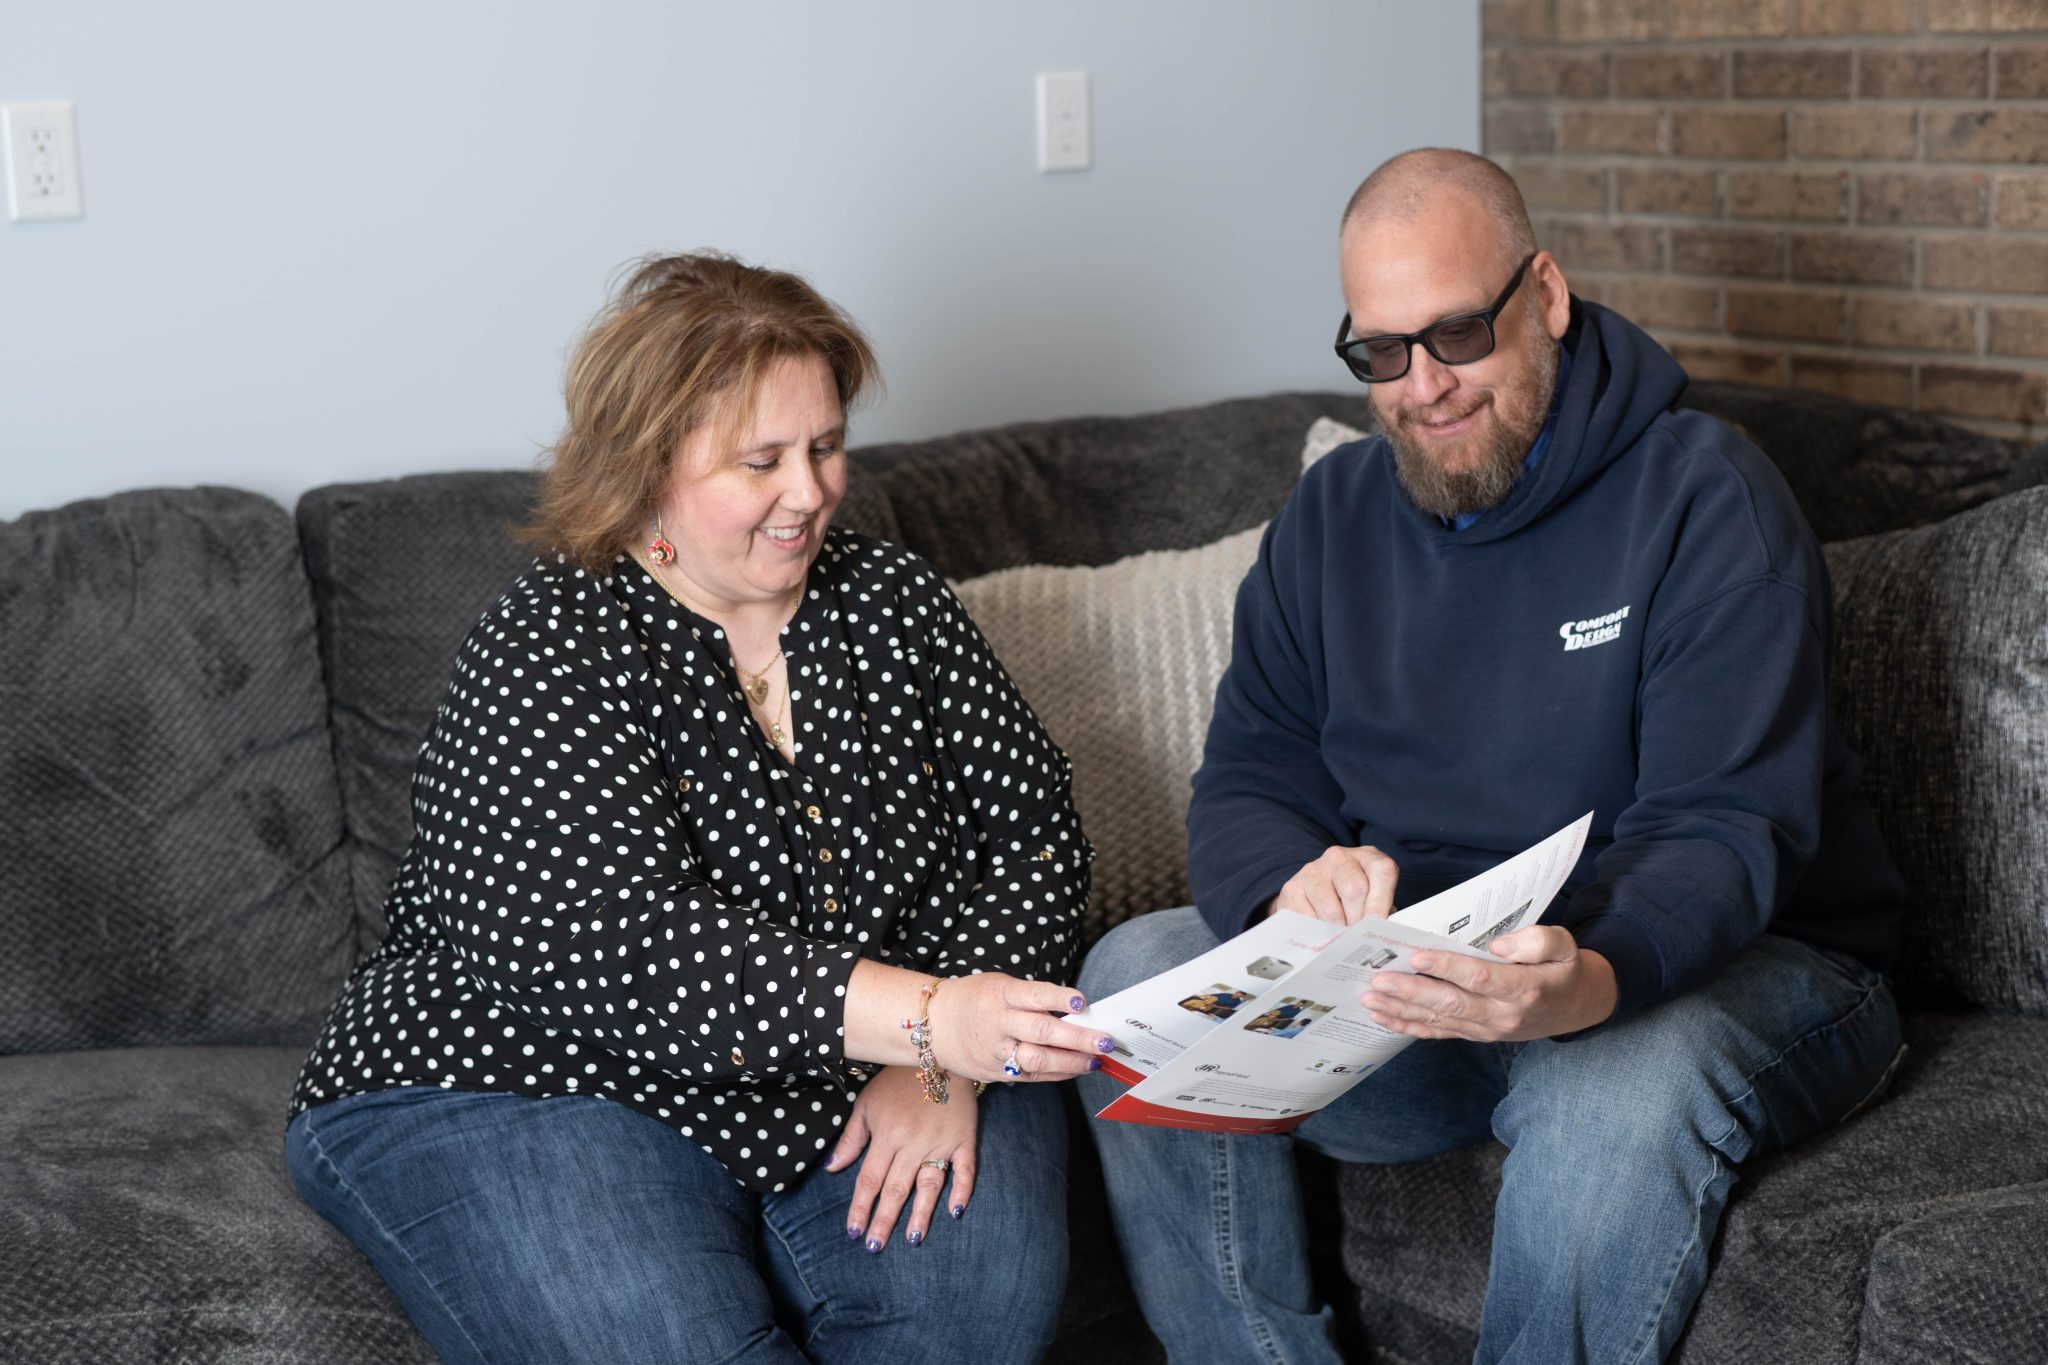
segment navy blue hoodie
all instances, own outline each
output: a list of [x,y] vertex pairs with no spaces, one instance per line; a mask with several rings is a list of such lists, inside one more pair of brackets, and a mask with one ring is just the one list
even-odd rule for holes
[[1191,887],[1204,916],[1221,937],[1241,932],[1289,877],[1333,845],[1375,845],[1400,865],[1397,902],[1408,905],[1495,864],[1591,809],[1596,813],[1589,847],[1549,916],[1614,965],[1621,1014],[1698,986],[1767,928],[1890,969],[1903,891],[1874,824],[1855,799],[1857,764],[1830,722],[1826,691],[1832,593],[1817,543],[1775,467],[1748,442],[1707,415],[1673,408],[1688,380],[1658,344],[1617,314],[1575,299],[1565,343],[1571,360],[1547,453],[1505,502],[1459,532],[1416,507],[1400,486],[1384,436],[1350,444],[1314,465],[1270,528],[1237,600],[1232,660],[1222,680],[1189,815]]

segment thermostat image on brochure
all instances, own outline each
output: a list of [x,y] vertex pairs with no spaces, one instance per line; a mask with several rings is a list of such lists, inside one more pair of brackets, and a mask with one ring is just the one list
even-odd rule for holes
[[1268,955],[1262,955],[1248,964],[1245,969],[1249,975],[1269,980],[1278,980],[1294,969],[1294,963]]

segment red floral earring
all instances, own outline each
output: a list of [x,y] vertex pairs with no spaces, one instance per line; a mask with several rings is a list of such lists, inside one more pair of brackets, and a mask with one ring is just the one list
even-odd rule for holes
[[676,560],[676,549],[664,536],[661,531],[658,511],[654,518],[654,537],[647,547],[648,557],[658,565],[666,565]]

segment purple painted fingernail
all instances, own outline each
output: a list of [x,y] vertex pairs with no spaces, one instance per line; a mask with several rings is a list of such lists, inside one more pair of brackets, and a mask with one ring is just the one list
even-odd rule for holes
[[912,1246],[920,1245],[923,1239],[923,1232],[914,1229],[907,1233],[906,1238],[907,1242]]
[[1089,1058],[1088,1069],[1091,1072],[1097,1072],[1101,1070],[1104,1064],[1103,1058],[1099,1057]]
[[1070,1010],[1073,1012],[1080,1012],[1086,1008],[1086,1003],[1083,997],[1078,994],[1074,994],[1070,1000]]
[[862,1234],[863,1229],[857,1225],[848,1225],[846,1232],[849,1240],[858,1241]]
[[866,1248],[869,1254],[878,1254],[882,1248],[881,1242],[877,1239],[870,1239],[866,1244]]
[[1111,1053],[1115,1047],[1115,1041],[1110,1037],[1106,1035],[1097,1039],[1095,1045],[1097,1051],[1106,1054]]
[[950,1214],[953,1219],[958,1220],[964,1215],[964,1205],[956,1204],[950,1207]]

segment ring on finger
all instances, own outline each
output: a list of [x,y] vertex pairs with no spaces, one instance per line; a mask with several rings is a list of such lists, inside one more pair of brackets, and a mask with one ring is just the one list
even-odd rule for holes
[[1022,1075],[1022,1069],[1019,1062],[1017,1049],[1013,1048],[1002,1064],[1002,1070],[1005,1075],[1011,1077],[1016,1077]]
[[936,1157],[929,1157],[920,1162],[920,1166],[934,1169],[942,1173],[950,1169],[950,1161],[944,1158]]

